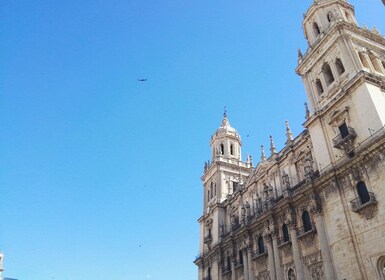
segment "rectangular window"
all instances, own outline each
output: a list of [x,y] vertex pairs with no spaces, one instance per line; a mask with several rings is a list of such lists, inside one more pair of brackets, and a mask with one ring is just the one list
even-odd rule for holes
[[347,125],[345,124],[347,123],[343,123],[340,127],[339,125],[339,128],[342,138],[343,139],[349,135],[349,130]]

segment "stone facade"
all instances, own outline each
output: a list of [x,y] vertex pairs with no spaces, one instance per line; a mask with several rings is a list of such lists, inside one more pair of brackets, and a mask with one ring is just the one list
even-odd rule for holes
[[303,79],[310,107],[306,106],[305,130],[294,138],[287,122],[286,127],[287,143],[281,151],[277,151],[272,136],[270,140],[270,152],[268,158],[263,146],[260,162],[254,167],[252,156],[242,162],[241,151],[241,137],[231,126],[225,112],[221,125],[211,138],[212,160],[205,163],[202,179],[204,192],[203,214],[200,218],[200,255],[194,260],[199,269],[199,280],[240,280],[269,279],[273,280],[294,279],[360,280],[385,279],[385,66],[385,39],[377,29],[370,30],[359,27],[354,16],[354,8],[345,0],[315,0],[304,16],[303,27],[309,47],[305,55],[299,51],[297,72]]

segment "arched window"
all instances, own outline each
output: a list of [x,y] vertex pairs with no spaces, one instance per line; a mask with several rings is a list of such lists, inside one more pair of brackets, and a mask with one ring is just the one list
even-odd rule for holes
[[224,155],[224,145],[222,144],[220,144],[220,154],[223,155]]
[[258,239],[258,252],[259,254],[263,254],[265,251],[264,241],[262,236],[261,235]]
[[233,144],[230,144],[230,154],[233,155],[234,155],[233,146]]
[[385,61],[382,61],[382,64],[385,71]]
[[370,198],[369,193],[367,189],[366,184],[364,182],[360,181],[357,185],[357,191],[362,205],[370,201]]
[[312,230],[312,226],[309,213],[308,211],[304,211],[302,215],[302,220],[303,224],[304,232],[307,232]]
[[345,71],[344,65],[343,64],[340,58],[337,58],[335,64],[339,75],[343,74]]
[[333,80],[335,80],[331,69],[329,64],[328,63],[324,63],[324,65],[322,67],[322,71],[325,78],[325,80],[327,84],[328,85],[329,85],[335,81]]
[[212,182],[210,187],[211,199],[213,196],[213,192],[214,194],[213,189],[213,184]]
[[313,22],[313,30],[316,38],[317,37],[319,36],[321,32],[320,33],[320,29],[317,23],[315,22]]
[[289,227],[285,224],[283,224],[282,228],[283,242],[289,242],[290,238],[288,228]]
[[329,22],[331,22],[333,18],[333,15],[331,11],[327,14],[327,18]]
[[296,280],[296,278],[294,270],[291,268],[288,270],[288,279],[291,280]]
[[239,264],[243,265],[243,254],[241,250],[239,250]]
[[231,261],[230,256],[227,256],[227,266],[228,270],[231,270]]
[[210,199],[210,190],[208,190],[207,193],[207,200],[209,203]]
[[318,94],[321,95],[324,91],[321,81],[318,79],[317,79],[315,84],[317,89]]

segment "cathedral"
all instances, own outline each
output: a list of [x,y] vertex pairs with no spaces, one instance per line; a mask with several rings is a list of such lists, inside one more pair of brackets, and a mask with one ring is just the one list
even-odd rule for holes
[[358,26],[352,5],[346,0],[315,0],[303,17],[303,28],[308,47],[306,53],[298,52],[298,65],[295,72],[302,77],[308,100],[304,130],[294,138],[288,122],[286,126],[287,141],[284,148],[278,152],[271,137],[270,147],[262,148],[260,160],[255,166],[250,155],[243,161],[241,152],[242,142],[237,130],[231,126],[226,111],[220,126],[211,137],[211,161],[205,163],[202,179],[203,189],[203,214],[198,220],[200,227],[200,253],[194,261],[199,271],[198,280],[324,280],[364,280],[385,279],[385,39],[376,28],[370,29]]

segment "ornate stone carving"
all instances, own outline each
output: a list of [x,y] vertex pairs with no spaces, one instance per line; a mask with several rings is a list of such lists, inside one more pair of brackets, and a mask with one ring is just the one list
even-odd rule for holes
[[322,262],[320,263],[318,263],[312,266],[310,266],[309,271],[310,269],[311,279],[314,280],[324,280],[325,278],[324,274],[324,270]]
[[287,257],[292,256],[292,246],[291,242],[288,242],[286,243],[281,246],[282,250],[284,256]]
[[259,273],[256,278],[256,280],[270,280],[271,278],[270,279],[270,275],[269,271],[265,271],[260,273]]
[[316,244],[315,239],[315,234],[312,230],[312,232],[310,232],[303,236],[303,244],[307,247],[311,247],[315,245]]
[[304,264],[309,267],[319,262],[323,263],[322,262],[322,256],[320,251],[318,251],[314,253],[306,256],[304,258]]

